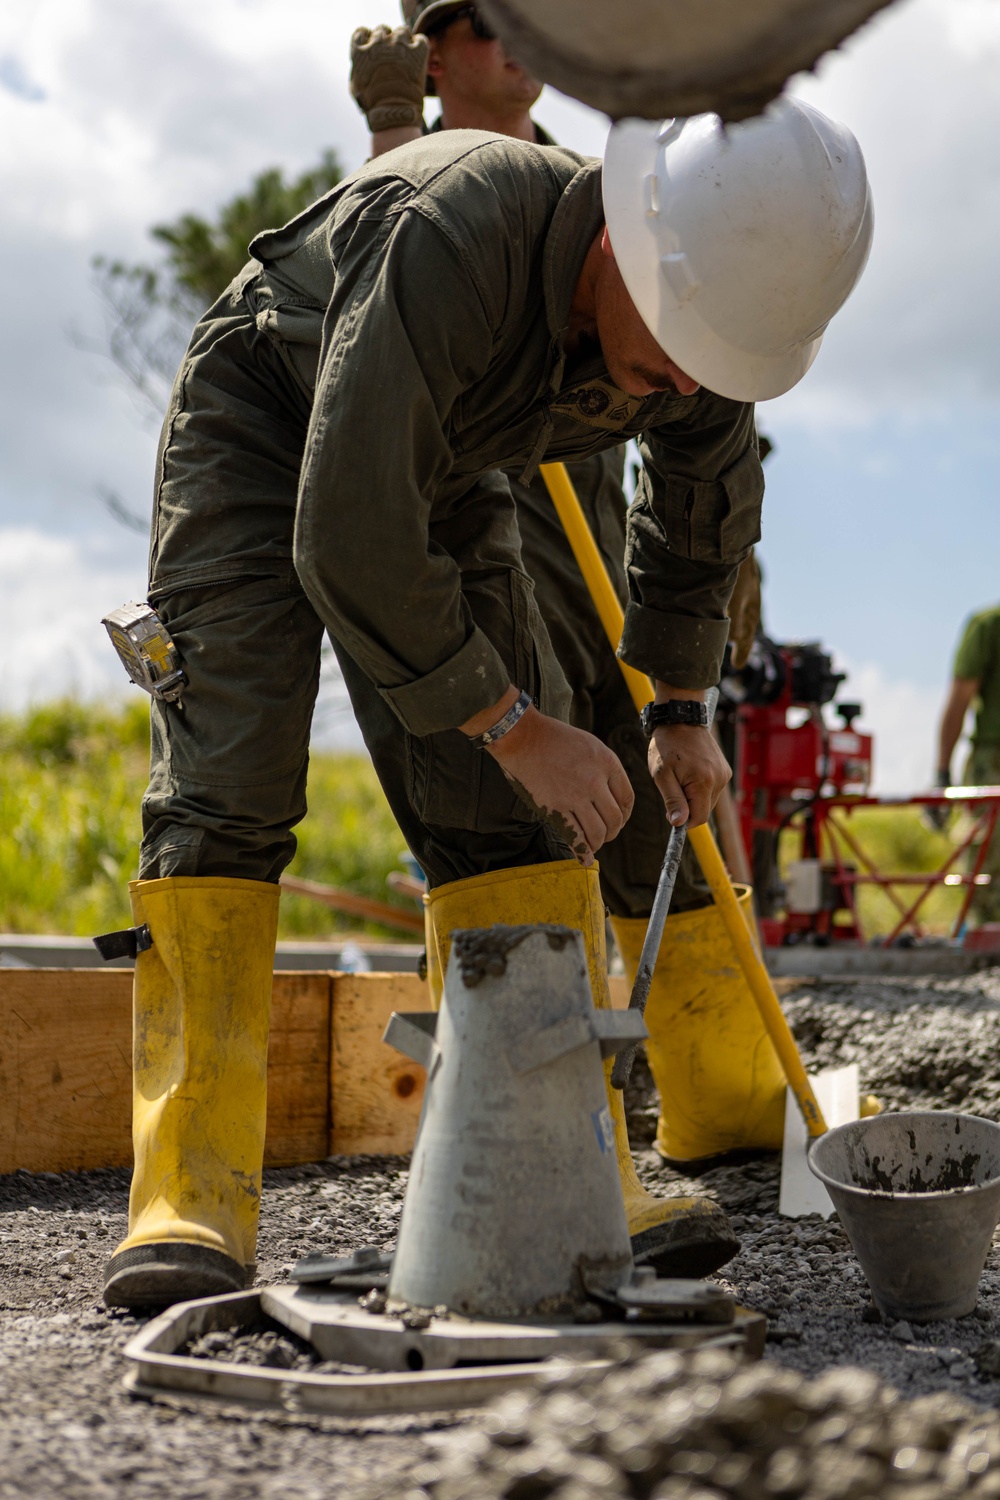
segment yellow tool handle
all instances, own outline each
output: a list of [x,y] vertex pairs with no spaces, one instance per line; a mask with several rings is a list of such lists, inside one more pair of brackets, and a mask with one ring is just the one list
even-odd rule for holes
[[[826,1124],[770,979],[738,902],[711,830],[707,824],[689,830],[688,834],[766,1029],[800,1109],[810,1137],[825,1134]],[[564,464],[541,464],[540,470],[613,650],[617,650],[624,626],[624,614]],[[650,679],[618,659],[637,710],[651,699]]]

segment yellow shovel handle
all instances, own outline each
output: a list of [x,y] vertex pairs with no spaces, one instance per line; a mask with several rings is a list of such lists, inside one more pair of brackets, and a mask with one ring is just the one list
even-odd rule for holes
[[[791,1032],[734,891],[711,830],[707,824],[688,830],[690,839],[747,982],[811,1137],[823,1135],[827,1128]],[[623,611],[591,532],[566,469],[563,463],[542,464],[540,470],[613,650],[617,650],[625,623]],[[641,710],[652,694],[648,677],[618,659],[637,710]]]

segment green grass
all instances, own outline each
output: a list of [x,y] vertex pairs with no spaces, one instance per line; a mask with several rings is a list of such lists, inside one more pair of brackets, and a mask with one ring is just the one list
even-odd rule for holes
[[[107,709],[66,701],[40,706],[19,715],[0,715],[0,931],[92,935],[130,923],[127,886],[136,873],[140,831],[139,808],[148,770],[148,704],[137,695],[126,707]],[[397,902],[385,891],[386,874],[398,866],[403,841],[367,758],[356,754],[314,754],[309,774],[309,814],[298,830],[299,850],[290,872],[414,909],[412,903]],[[392,929],[354,921],[305,898],[282,896],[279,937],[320,937],[351,931],[402,938]]]

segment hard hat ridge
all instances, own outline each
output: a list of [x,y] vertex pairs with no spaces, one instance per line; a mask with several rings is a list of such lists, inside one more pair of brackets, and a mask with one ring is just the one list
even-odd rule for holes
[[804,375],[814,359],[825,328],[853,289],[867,260],[872,234],[872,205],[863,158],[851,131],[800,101],[784,100],[757,119],[726,128],[714,114],[654,123],[629,119],[613,126],[605,153],[604,198],[609,237],[626,287],[642,319],[662,348],[687,374],[718,394],[742,400],[762,400],[784,393]]

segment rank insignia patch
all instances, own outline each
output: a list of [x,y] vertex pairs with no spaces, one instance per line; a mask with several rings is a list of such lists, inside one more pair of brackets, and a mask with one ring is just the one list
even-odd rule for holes
[[609,431],[618,431],[633,419],[643,404],[643,398],[630,396],[623,392],[609,380],[598,378],[561,392],[550,408],[552,412],[567,416],[586,425]]

